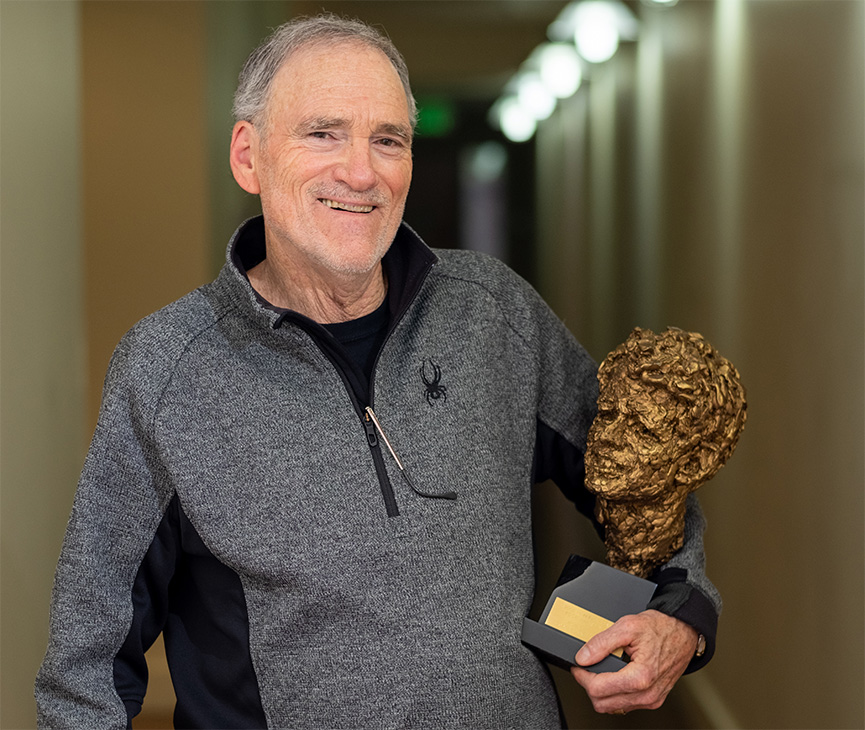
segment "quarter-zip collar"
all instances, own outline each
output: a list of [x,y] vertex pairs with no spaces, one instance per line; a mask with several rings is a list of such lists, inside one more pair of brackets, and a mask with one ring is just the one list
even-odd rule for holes
[[[393,329],[417,295],[430,270],[438,261],[436,255],[404,221],[400,226],[392,244],[382,261],[388,282],[390,325],[389,329]],[[257,216],[246,221],[236,230],[229,243],[227,251],[227,265],[223,272],[232,279],[235,286],[239,283],[246,293],[243,301],[250,302],[257,318],[264,316],[270,327],[277,329],[287,321],[292,321],[308,330],[311,325],[321,327],[312,320],[296,311],[277,307],[268,303],[255,292],[248,279],[247,272],[266,258],[266,245],[263,216]]]

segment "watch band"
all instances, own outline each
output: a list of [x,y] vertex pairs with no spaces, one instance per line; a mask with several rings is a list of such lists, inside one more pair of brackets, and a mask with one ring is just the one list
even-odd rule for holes
[[697,645],[696,650],[694,656],[698,658],[703,656],[705,653],[707,645],[705,636],[702,633],[698,634]]

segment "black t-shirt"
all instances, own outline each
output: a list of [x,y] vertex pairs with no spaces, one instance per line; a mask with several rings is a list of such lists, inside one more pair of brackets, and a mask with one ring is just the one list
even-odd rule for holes
[[382,304],[374,311],[357,319],[345,322],[322,325],[341,343],[352,363],[365,375],[368,384],[371,377],[376,357],[387,331],[389,316],[388,297],[386,296]]

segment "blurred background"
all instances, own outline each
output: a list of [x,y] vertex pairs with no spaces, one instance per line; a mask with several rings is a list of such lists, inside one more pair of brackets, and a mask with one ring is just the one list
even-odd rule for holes
[[[601,25],[591,34],[614,55],[580,63],[582,83],[570,96],[541,102],[530,119],[510,99],[520,71],[537,71],[538,47],[553,39],[573,44],[576,7],[553,0],[439,0],[330,2],[1,0],[0,5],[0,288],[2,609],[0,727],[34,728],[32,683],[46,645],[49,593],[74,490],[97,412],[102,381],[113,346],[135,321],[216,275],[228,237],[258,203],[235,187],[227,162],[231,97],[239,65],[270,28],[297,14],[327,9],[381,25],[405,54],[422,111],[407,218],[432,247],[476,247],[500,256],[531,281],[598,360],[637,327],[697,329],[737,366],[749,393],[749,420],[735,457],[700,494],[708,519],[708,571],[725,598],[716,657],[704,671],[682,679],[662,710],[612,718],[596,716],[566,673],[555,670],[570,727],[863,728],[863,651],[865,376],[865,112],[865,4],[860,0],[644,0],[616,4],[616,40]],[[545,599],[568,553],[603,556],[602,546],[551,485],[540,486],[535,503],[539,592]],[[170,727],[171,687],[156,646],[151,691],[136,728]]]

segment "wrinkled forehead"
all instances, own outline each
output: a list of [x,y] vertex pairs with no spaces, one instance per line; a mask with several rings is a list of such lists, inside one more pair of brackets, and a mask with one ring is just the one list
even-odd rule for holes
[[309,57],[314,57],[317,63],[324,64],[347,60],[347,65],[351,66],[351,57],[358,55],[374,54],[381,57],[389,66],[393,66],[386,54],[379,48],[361,39],[345,37],[347,38],[312,38],[302,43],[287,53],[279,67],[278,72],[282,70],[285,66],[298,63]]
[[376,95],[386,95],[400,100],[409,115],[409,102],[404,85],[394,64],[382,50],[362,40],[346,38],[342,39],[311,39],[287,55],[274,76],[269,93],[269,102],[276,96],[300,92],[323,93],[332,85],[354,85]]

